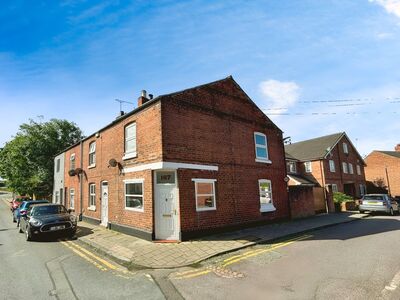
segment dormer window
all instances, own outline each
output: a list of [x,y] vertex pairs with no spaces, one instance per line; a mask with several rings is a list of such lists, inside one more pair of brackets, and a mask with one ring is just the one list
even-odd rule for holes
[[256,162],[272,163],[269,159],[268,150],[267,138],[265,134],[257,132],[255,132],[254,135],[255,146],[256,158]]
[[297,172],[296,163],[297,162],[288,162],[287,165],[287,172],[290,173],[295,173]]
[[136,137],[136,123],[128,124],[125,128],[125,154],[123,158],[123,159],[127,159],[136,157],[137,156]]
[[304,163],[305,168],[305,172],[307,173],[311,173],[312,171],[312,166],[311,161],[308,161]]

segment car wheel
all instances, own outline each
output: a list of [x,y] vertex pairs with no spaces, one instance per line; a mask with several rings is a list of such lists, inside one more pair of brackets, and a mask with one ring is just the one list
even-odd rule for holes
[[30,229],[29,231],[28,227],[26,227],[25,232],[26,241],[31,241],[32,239],[31,235],[30,234]]

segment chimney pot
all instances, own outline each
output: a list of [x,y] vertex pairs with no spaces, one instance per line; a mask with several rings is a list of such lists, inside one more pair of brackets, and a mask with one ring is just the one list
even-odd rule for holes
[[150,100],[154,99],[153,98],[153,94],[150,94],[148,95]]
[[141,93],[141,97],[147,98],[147,94],[146,90],[142,90]]
[[142,106],[144,104],[150,100],[147,98],[147,94],[146,90],[142,90],[141,93],[141,95],[138,99],[138,107]]

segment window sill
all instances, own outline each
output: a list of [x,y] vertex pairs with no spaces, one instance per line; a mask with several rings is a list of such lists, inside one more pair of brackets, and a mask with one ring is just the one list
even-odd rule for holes
[[216,210],[216,207],[211,207],[213,208],[206,208],[196,209],[196,212],[212,211],[214,211]]
[[261,163],[273,164],[272,163],[272,161],[267,159],[264,159],[256,158],[255,161]]
[[127,207],[125,207],[125,210],[139,212],[144,212],[144,209],[139,209]]
[[123,155],[125,156],[122,157],[123,160],[132,159],[130,158],[135,158],[137,157],[137,153],[135,152],[131,153],[127,153]]
[[94,206],[92,206],[87,208],[89,209],[87,210],[92,211],[96,211],[96,207]]
[[262,204],[260,208],[260,212],[272,212],[276,211],[276,209],[273,204]]
[[89,165],[88,168],[89,169],[96,167],[96,164],[91,164],[93,165]]

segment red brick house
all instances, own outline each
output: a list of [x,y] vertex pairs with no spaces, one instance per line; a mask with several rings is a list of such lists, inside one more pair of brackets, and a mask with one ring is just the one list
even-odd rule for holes
[[361,197],[366,191],[366,184],[364,170],[365,165],[364,161],[344,131],[334,134],[320,137],[291,144],[285,145],[286,156],[288,175],[290,179],[289,185],[313,185],[324,188],[324,197],[330,211],[333,211],[333,205],[332,200],[327,196],[332,192],[342,192],[356,199]]
[[376,150],[370,153],[365,159],[367,165],[365,169],[365,173],[367,181],[372,183],[377,187],[385,188],[391,196],[400,196],[400,144],[395,146],[395,151],[382,151]]
[[217,231],[288,218],[289,213],[282,131],[263,113],[232,78],[228,78],[155,98],[143,91],[138,100],[138,107],[64,151],[65,162],[64,179],[65,204],[88,221],[99,223],[110,228],[152,240],[183,240]]

